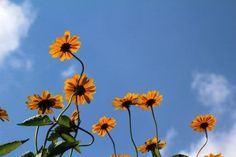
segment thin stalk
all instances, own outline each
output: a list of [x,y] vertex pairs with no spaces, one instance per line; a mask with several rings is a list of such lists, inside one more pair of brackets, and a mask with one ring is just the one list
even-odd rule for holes
[[[78,116],[77,114],[79,120],[79,109],[77,103],[77,95],[76,97],[76,103],[75,104],[77,112]],[[74,138],[76,139],[78,132],[78,125],[80,124],[77,124],[77,126],[75,130]],[[69,157],[72,157],[73,151],[75,149],[72,148],[70,152],[70,153]],[[82,74],[80,77],[81,79]]]
[[72,101],[72,99],[75,94],[74,92],[71,96],[67,105],[62,111],[59,115],[57,119],[58,122],[59,119],[66,111],[70,106]]
[[91,133],[84,129],[80,127],[78,127],[78,129],[86,133],[91,136],[92,139],[90,143],[88,144],[78,145],[81,147],[85,147],[89,146],[93,144],[95,139],[93,135]]
[[34,140],[35,144],[35,149],[37,155],[38,153],[38,138],[39,126],[37,126],[35,132]]
[[[73,96],[76,94],[74,92],[71,96],[67,105],[66,108],[64,108],[62,112],[61,112],[57,118],[56,122],[57,121],[58,121],[60,117],[64,114],[71,104]],[[43,150],[46,146],[46,145],[49,134],[53,128],[58,124],[56,123],[54,123],[48,130],[46,134],[46,136],[44,141]]]
[[114,151],[115,157],[117,157],[116,149],[115,144],[115,143],[112,137],[108,131],[107,129],[105,130],[109,137],[113,145],[113,149]]
[[152,105],[151,107],[151,111],[154,122],[155,126],[156,137],[158,141],[159,140],[158,135],[158,128],[157,123],[154,112],[153,107]]
[[197,157],[198,157],[203,148],[205,147],[208,141],[208,134],[206,129],[205,128],[205,133],[206,141],[205,142],[198,152],[196,156]]
[[80,77],[78,81],[79,82],[81,78],[82,74],[83,76],[84,70],[84,65],[81,59],[80,59],[75,55],[71,52],[70,53],[75,59],[79,61],[82,67],[81,74],[80,72]]
[[[95,139],[93,135],[91,133],[84,129],[80,127],[78,127],[77,130],[80,130],[86,133],[92,137],[92,139],[90,143],[88,144],[79,145],[79,147],[85,147],[89,146],[93,144]],[[69,157],[72,157],[73,151],[73,149],[71,149]],[[74,134],[77,135],[77,132]],[[74,137],[76,137],[75,135]]]
[[129,128],[131,140],[135,149],[136,155],[136,157],[138,157],[138,152],[137,147],[134,140],[132,132],[132,128],[131,117],[131,113],[129,107],[127,107],[129,120]]
[[47,132],[46,135],[44,142],[43,149],[44,150],[46,146],[47,141],[49,134],[53,128],[58,124],[56,123],[55,123],[51,126],[50,127]]

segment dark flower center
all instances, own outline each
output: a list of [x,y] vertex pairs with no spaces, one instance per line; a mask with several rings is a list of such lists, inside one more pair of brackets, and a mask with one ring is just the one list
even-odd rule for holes
[[149,151],[154,150],[156,148],[156,144],[154,143],[149,145],[145,148]]
[[129,100],[122,103],[123,108],[124,107],[129,108],[129,107],[132,103],[133,102]]
[[108,128],[108,124],[103,124],[101,127],[102,130],[106,130]]
[[208,127],[208,123],[206,122],[202,123],[201,122],[200,128],[205,129]]
[[44,114],[46,110],[50,108],[55,105],[55,100],[53,99],[48,100],[50,99],[45,99],[47,100],[42,100],[42,101],[38,103],[38,106],[41,110],[42,108],[42,114]]
[[86,91],[84,87],[82,86],[77,86],[75,89],[76,96],[77,95],[82,96],[82,94],[83,96]]
[[152,106],[155,102],[155,100],[154,99],[150,99],[145,103],[149,106]]
[[64,43],[61,47],[61,51],[64,52],[70,52],[70,48],[71,44],[67,43]]

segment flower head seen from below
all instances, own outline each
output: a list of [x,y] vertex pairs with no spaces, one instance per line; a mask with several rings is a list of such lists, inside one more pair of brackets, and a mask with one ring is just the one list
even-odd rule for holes
[[113,129],[116,125],[116,120],[114,119],[115,118],[109,117],[104,116],[100,118],[98,122],[99,123],[94,124],[92,127],[92,129],[93,133],[96,133],[100,136],[104,136]]
[[192,129],[198,132],[212,131],[213,130],[216,123],[216,120],[214,116],[210,114],[205,114],[207,115],[199,115],[192,121],[191,126]]
[[113,154],[109,157],[132,157],[128,154],[119,154],[115,155]]
[[163,96],[161,95],[160,94],[158,91],[149,91],[148,93],[140,95],[138,101],[138,106],[145,110],[151,109],[151,107],[158,106],[160,105],[163,99]]
[[124,110],[125,110],[131,106],[129,105],[136,105],[137,103],[138,98],[138,94],[134,93],[128,93],[127,95],[122,98],[115,98],[112,102],[112,103],[115,107],[115,109],[120,109],[120,108]]
[[50,52],[49,52],[52,56],[53,58],[57,58],[59,57],[61,61],[68,60],[72,58],[73,56],[72,54],[76,53],[80,47],[81,44],[79,40],[79,36],[71,36],[69,31],[65,31],[64,36],[60,37],[57,38],[51,46],[50,44]]
[[72,112],[71,116],[71,120],[75,125],[77,123],[80,118],[79,119],[79,114],[77,110],[76,109]]
[[142,152],[140,153],[145,153],[149,151],[152,151],[157,147],[159,150],[162,149],[166,146],[166,141],[162,140],[158,141],[156,137],[148,139],[147,139],[145,143],[142,145],[137,147],[138,151]]
[[[74,93],[75,95],[72,99],[73,101],[76,105],[81,104],[81,105],[87,103],[85,102],[90,103],[93,98],[93,96],[95,93],[96,85],[95,87],[93,79],[88,79],[86,75],[84,74],[80,77],[80,75],[79,74],[75,74],[72,78],[68,78],[65,82],[64,89],[65,96],[68,101]],[[80,80],[78,79],[80,78]]]
[[64,107],[63,102],[63,97],[60,95],[56,95],[54,96],[46,90],[42,92],[42,96],[36,94],[28,97],[28,101],[25,103],[27,104],[29,109],[34,110],[38,109],[38,114],[48,114],[53,113],[53,112],[52,108],[61,109]]
[[203,156],[206,157],[222,157],[221,153],[215,155],[211,153],[208,155]]
[[0,120],[3,121],[7,120],[8,122],[9,119],[7,111],[0,107]]

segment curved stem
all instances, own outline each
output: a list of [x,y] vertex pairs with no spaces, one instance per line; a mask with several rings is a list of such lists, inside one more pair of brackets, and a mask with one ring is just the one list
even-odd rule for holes
[[[81,76],[83,75],[84,71],[84,65],[81,59],[80,59],[75,55],[71,52],[70,53],[75,59],[79,61],[82,67],[82,69],[80,75]],[[78,81],[79,83],[81,78],[81,77],[80,77]]]
[[[77,112],[78,119],[79,121],[79,109],[77,103],[77,97],[76,95],[76,98],[75,102],[76,100],[75,104]],[[78,128],[79,124],[77,124],[77,128],[75,129],[75,133],[74,138],[76,139],[78,132]],[[70,153],[69,157],[72,157],[73,151],[75,149],[72,148],[70,152]],[[81,77],[81,76],[80,75],[80,77]]]
[[127,107],[129,120],[129,124],[130,134],[131,140],[135,149],[136,153],[136,157],[138,157],[138,152],[137,147],[134,140],[132,132],[132,128],[131,119],[131,113],[129,107]]
[[[66,108],[64,108],[62,112],[61,112],[57,118],[56,122],[57,121],[58,121],[60,117],[64,114],[71,104],[73,96],[76,94],[74,92],[71,96],[67,105]],[[56,123],[54,123],[48,130],[46,134],[46,136],[44,141],[43,150],[46,146],[46,145],[49,134],[53,128],[58,124]]]
[[208,137],[207,130],[205,128],[205,133],[206,141],[205,142],[198,152],[196,156],[197,157],[198,157],[203,148],[205,147],[208,141]]
[[78,129],[86,133],[91,136],[92,139],[90,143],[88,144],[79,145],[80,147],[84,147],[89,146],[93,144],[95,139],[93,135],[91,133],[84,129],[80,127],[78,127]]
[[48,130],[46,134],[45,141],[44,139],[43,151],[45,149],[47,141],[49,134],[53,128],[58,124],[56,123],[54,123]]
[[153,119],[154,120],[155,128],[156,136],[157,140],[159,140],[158,135],[158,128],[157,123],[154,112],[153,107],[154,106],[151,106],[151,110]]
[[75,94],[74,92],[71,96],[67,105],[66,108],[65,107],[59,115],[57,119],[58,122],[59,119],[66,111],[70,106],[72,101],[72,99]]
[[34,140],[35,144],[35,149],[37,155],[38,153],[38,137],[39,127],[41,126],[37,126],[35,132]]
[[113,146],[113,150],[114,150],[115,157],[117,157],[116,149],[115,144],[115,143],[112,137],[108,131],[107,129],[105,130],[109,137],[112,142]]

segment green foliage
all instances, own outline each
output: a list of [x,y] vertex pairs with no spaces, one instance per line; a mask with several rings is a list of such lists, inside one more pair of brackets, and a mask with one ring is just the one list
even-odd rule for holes
[[33,153],[29,151],[20,156],[23,157],[35,157],[34,153]]
[[21,123],[20,123],[16,125],[25,126],[40,126],[49,125],[53,123],[47,115],[39,115],[32,117],[28,119],[27,119]]
[[188,157],[188,156],[181,154],[177,154],[175,155],[171,156],[173,157]]
[[159,149],[155,148],[152,152],[153,157],[161,157],[161,155]]
[[57,122],[59,125],[65,127],[70,128],[74,125],[73,124],[68,116],[64,115],[60,116]]
[[1,145],[0,146],[0,156],[6,155],[7,154],[16,149],[23,144],[29,140],[30,139],[25,139],[27,140],[20,140],[11,142]]
[[[76,139],[72,136],[69,134],[62,133],[60,136],[66,141],[69,142],[76,142]],[[80,148],[78,145],[74,148],[77,152],[81,153]]]
[[49,154],[48,152],[48,157],[51,157],[57,155],[62,154],[66,151],[72,148],[73,148],[79,144],[79,141],[74,141],[76,142],[59,142],[55,144],[54,148],[51,148]]

